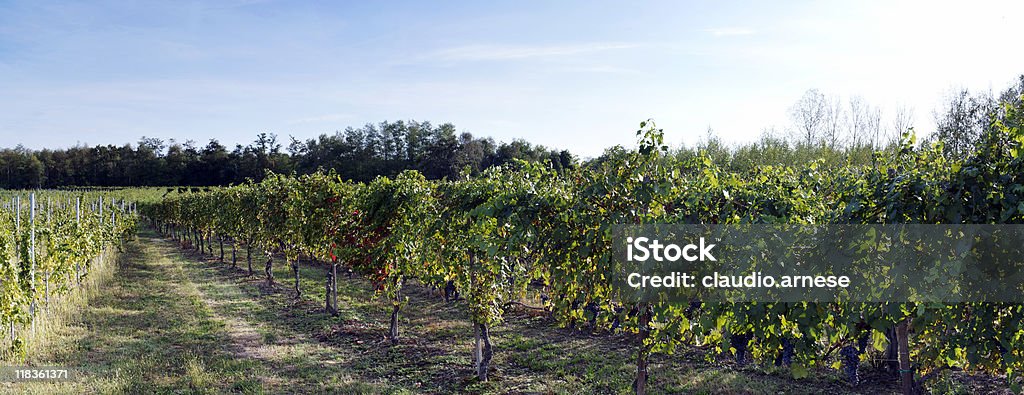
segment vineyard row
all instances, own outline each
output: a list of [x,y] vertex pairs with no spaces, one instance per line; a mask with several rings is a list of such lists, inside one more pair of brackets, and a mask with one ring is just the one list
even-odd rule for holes
[[[712,350],[707,357],[729,353],[741,364],[753,360],[789,367],[795,378],[806,376],[810,367],[840,369],[853,386],[859,382],[858,368],[870,361],[879,361],[900,377],[905,392],[912,392],[942,369],[982,371],[1005,376],[1016,389],[1024,362],[1024,309],[1020,304],[966,303],[953,305],[901,303],[706,303],[696,298],[688,303],[656,302],[626,303],[612,284],[612,227],[621,224],[677,223],[682,224],[1019,224],[1024,222],[1024,136],[1019,125],[994,125],[967,160],[945,159],[939,146],[917,147],[909,133],[895,156],[879,156],[876,165],[825,169],[815,161],[798,167],[766,166],[743,173],[726,172],[703,156],[681,162],[666,154],[662,131],[645,122],[637,133],[640,146],[579,169],[556,172],[543,165],[522,162],[488,170],[482,176],[430,182],[414,170],[364,183],[345,182],[338,175],[321,173],[297,177],[270,175],[262,182],[176,196],[140,207],[140,212],[164,233],[202,245],[227,238],[258,250],[270,283],[274,256],[281,253],[294,272],[297,295],[300,256],[327,263],[326,311],[337,312],[335,283],[339,267],[369,278],[380,296],[392,302],[389,337],[397,343],[402,285],[413,279],[464,296],[476,332],[475,363],[479,378],[486,381],[492,353],[489,329],[503,320],[507,308],[532,293],[543,294],[543,306],[562,326],[634,333],[637,347],[636,392],[645,393],[648,356],[654,352],[671,353],[677,346],[690,345]],[[1020,114],[1010,113],[1006,119],[1021,119]]]
[[95,266],[102,263],[120,247],[120,241],[134,233],[136,225],[134,211],[135,205],[123,200],[105,198],[103,194],[52,191],[30,192],[3,191],[0,195],[4,201],[0,214],[0,329],[6,332],[7,353],[23,357],[28,350],[25,345],[37,330],[37,317],[52,303],[58,303],[61,296],[82,285],[89,277]]

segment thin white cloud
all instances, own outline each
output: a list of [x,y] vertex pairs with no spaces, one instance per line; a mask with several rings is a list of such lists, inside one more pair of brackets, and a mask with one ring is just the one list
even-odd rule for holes
[[704,31],[709,34],[716,37],[738,36],[751,35],[755,33],[755,30],[749,28],[737,27],[724,27],[720,28],[715,28],[705,29]]
[[444,61],[490,61],[517,60],[533,58],[556,57],[635,48],[641,45],[633,43],[585,43],[587,44],[540,46],[477,45],[462,46],[442,50],[435,52],[428,57],[432,59]]

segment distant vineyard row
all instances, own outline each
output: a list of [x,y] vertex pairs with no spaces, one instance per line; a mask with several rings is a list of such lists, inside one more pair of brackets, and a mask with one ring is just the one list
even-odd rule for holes
[[659,302],[625,303],[612,285],[611,227],[617,224],[679,223],[686,224],[834,224],[947,223],[1024,224],[1024,140],[1019,109],[1009,108],[1005,123],[994,124],[973,154],[963,161],[944,159],[939,146],[916,148],[911,134],[905,135],[897,156],[880,158],[875,166],[852,166],[824,171],[814,162],[798,167],[762,167],[741,173],[724,171],[705,156],[683,161],[664,154],[663,133],[650,122],[641,124],[638,147],[593,167],[556,172],[542,165],[522,162],[490,169],[480,176],[429,182],[415,170],[365,183],[346,182],[331,173],[291,177],[272,175],[262,181],[214,191],[173,196],[141,208],[142,213],[166,234],[204,247],[217,238],[237,240],[264,252],[267,280],[272,282],[273,254],[282,254],[295,273],[297,294],[299,256],[327,262],[327,311],[336,311],[335,282],[339,266],[369,278],[382,296],[393,302],[389,337],[397,341],[402,286],[413,279],[465,295],[477,336],[475,359],[478,376],[486,381],[492,352],[488,330],[502,320],[507,309],[533,290],[544,294],[544,308],[563,325],[635,333],[638,348],[636,392],[645,393],[648,355],[653,352],[671,353],[679,345],[694,345],[715,351],[708,356],[729,352],[742,364],[751,358],[789,367],[797,379],[813,367],[839,369],[856,386],[859,367],[870,359],[885,359],[909,393],[945,368],[1004,374],[1016,389],[1024,362],[1024,307],[1018,304],[804,303],[680,303]]

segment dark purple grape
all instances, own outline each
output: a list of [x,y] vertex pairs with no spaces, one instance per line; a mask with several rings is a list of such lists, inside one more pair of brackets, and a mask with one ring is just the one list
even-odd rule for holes
[[589,321],[590,326],[591,330],[596,329],[596,322],[598,317],[600,313],[600,309],[598,305],[594,302],[590,302],[584,307],[584,311],[590,314]]
[[775,366],[790,366],[795,352],[795,344],[787,337],[782,339],[782,349],[779,353],[775,361]]
[[862,331],[859,335],[857,345],[858,343],[858,353],[863,354],[866,350],[867,345],[870,338],[870,331]]
[[446,302],[450,302],[455,301],[459,299],[459,293],[454,284],[454,281],[448,281],[444,289]]
[[747,347],[751,338],[751,334],[733,334],[730,339],[730,346],[736,350],[735,357],[737,364],[744,365],[746,362]]
[[842,348],[840,351],[843,372],[847,375],[848,382],[853,386],[857,386],[859,383],[859,376],[858,372],[859,364],[859,358],[860,352],[854,347],[849,345]]

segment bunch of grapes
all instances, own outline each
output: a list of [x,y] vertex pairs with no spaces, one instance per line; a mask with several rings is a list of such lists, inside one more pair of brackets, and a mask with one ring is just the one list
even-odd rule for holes
[[596,328],[597,319],[601,311],[599,307],[595,302],[591,301],[584,306],[584,311],[590,315],[588,320],[590,325],[590,329],[592,330]]
[[858,350],[859,354],[865,353],[868,342],[870,336],[870,331],[866,330],[862,331],[858,340]]
[[733,334],[730,338],[730,346],[736,350],[735,357],[737,364],[744,365],[746,362],[747,347],[751,339],[751,334]]
[[782,350],[778,355],[775,361],[775,366],[790,366],[795,352],[795,345],[789,337],[784,337],[782,340]]
[[850,345],[847,345],[840,350],[840,355],[842,358],[842,366],[843,372],[847,375],[848,381],[853,387],[859,384],[859,374],[858,376],[859,358],[860,352],[854,347]]

